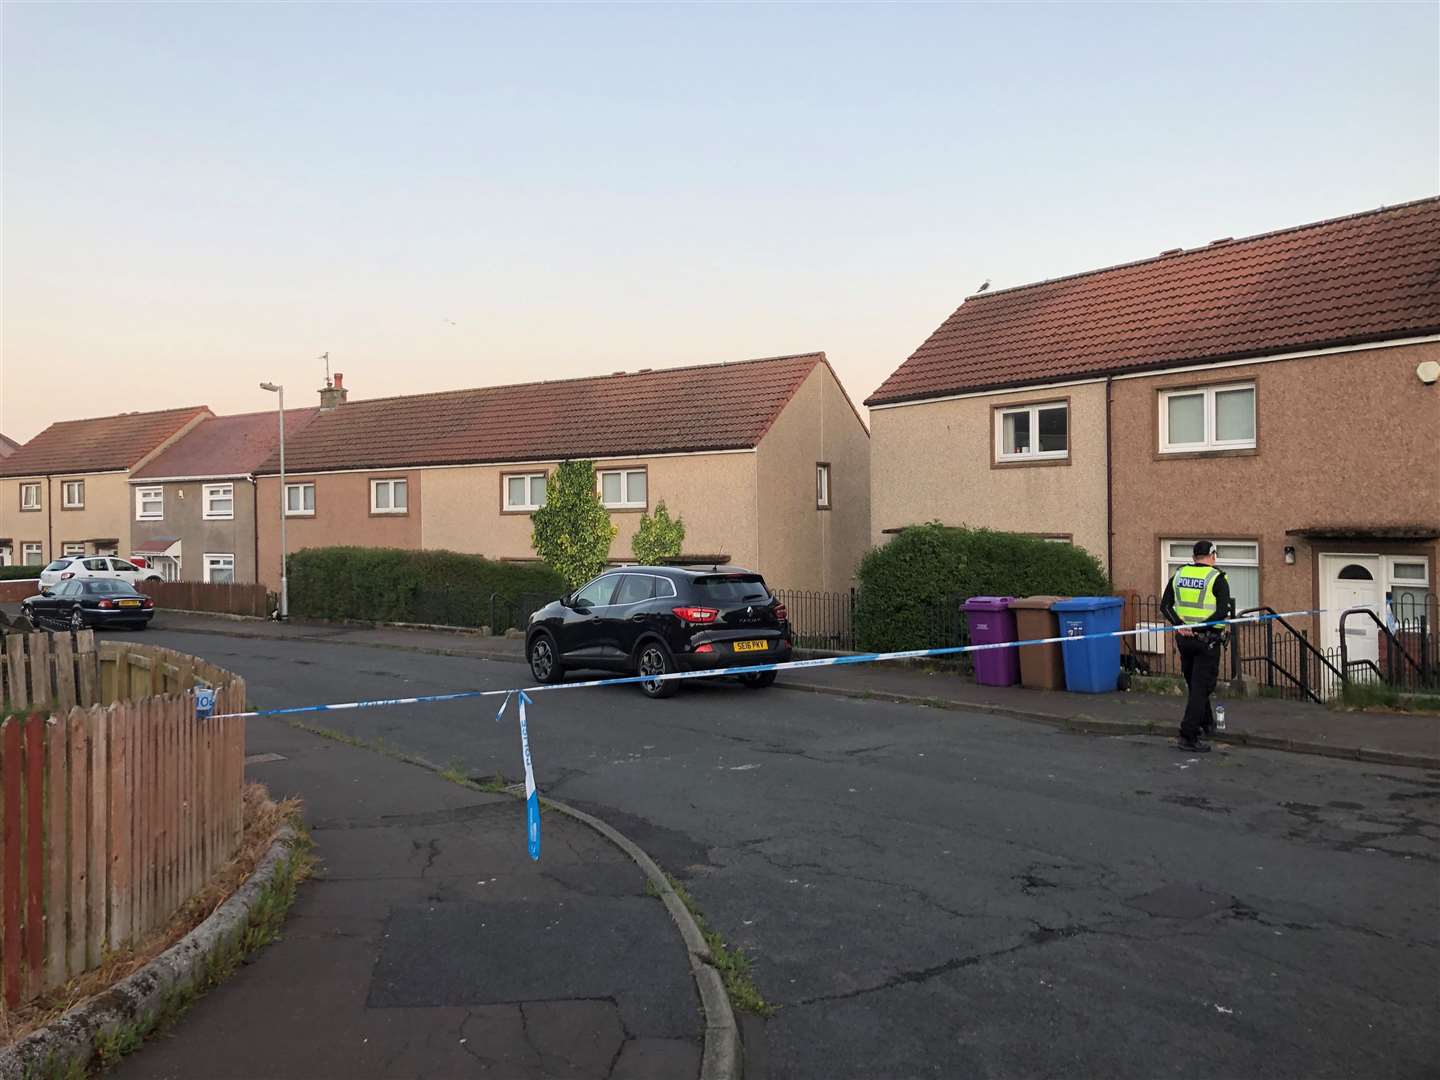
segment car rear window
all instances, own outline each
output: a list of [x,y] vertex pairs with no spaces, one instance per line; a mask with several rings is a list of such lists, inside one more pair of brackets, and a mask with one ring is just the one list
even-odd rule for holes
[[735,574],[698,577],[692,583],[699,596],[718,602],[733,602],[763,600],[768,600],[770,595],[762,577],[755,574]]
[[44,568],[47,571],[56,571],[65,569],[70,565],[71,561],[68,557],[54,561]]
[[93,594],[122,594],[133,595],[135,590],[125,582],[112,579],[87,579],[84,584],[87,592]]

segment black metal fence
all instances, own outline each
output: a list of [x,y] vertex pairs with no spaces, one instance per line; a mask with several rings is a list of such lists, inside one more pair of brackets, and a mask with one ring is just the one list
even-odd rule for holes
[[854,617],[858,591],[852,588],[846,592],[833,592],[779,589],[773,591],[786,607],[797,647],[811,649],[842,651],[854,651],[858,648],[855,632]]

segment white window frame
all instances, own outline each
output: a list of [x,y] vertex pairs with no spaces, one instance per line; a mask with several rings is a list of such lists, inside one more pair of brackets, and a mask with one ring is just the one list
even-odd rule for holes
[[[1070,442],[1069,401],[1062,399],[997,407],[993,411],[995,459],[997,463],[1008,462],[1060,461],[1068,459]],[[1039,451],[1039,411],[1063,408],[1066,418],[1066,448],[1062,451]],[[1005,416],[1028,412],[1033,450],[1019,453],[1006,452],[1004,442]]]
[[[1425,593],[1431,592],[1429,559],[1423,555],[1387,555],[1382,560],[1382,598],[1386,603],[1391,602],[1395,588],[1418,589]],[[1396,563],[1417,564],[1424,570],[1423,578],[1398,578],[1395,573]],[[1397,617],[1413,614],[1410,609],[1396,609],[1392,607],[1392,610]]]
[[[202,491],[202,520],[234,520],[234,483],[220,484],[204,485]],[[228,512],[216,512],[212,510],[212,501],[217,499],[228,499],[230,503],[230,508]]]
[[832,510],[831,467],[830,462],[816,462],[816,510]]
[[[408,477],[396,477],[391,478],[374,479],[370,480],[370,513],[374,515],[408,515]],[[383,485],[388,489],[390,506],[383,508],[377,506],[377,491]],[[398,485],[404,485],[406,493],[406,506],[395,508],[395,490]]]
[[[1208,451],[1253,449],[1257,446],[1258,426],[1258,394],[1254,380],[1246,382],[1224,383],[1190,387],[1178,387],[1159,393],[1159,453],[1166,454],[1203,452]],[[1247,439],[1223,440],[1216,438],[1216,394],[1220,392],[1246,390],[1252,391],[1252,429],[1256,434]],[[1169,435],[1169,402],[1173,397],[1204,396],[1204,440],[1197,443],[1171,443]]]
[[[1193,562],[1193,546],[1199,538],[1170,537],[1162,540],[1160,550],[1162,571],[1161,592],[1179,568]],[[1255,568],[1257,572],[1257,604],[1263,604],[1263,593],[1259,587],[1261,583],[1260,545],[1258,541],[1247,539],[1216,539],[1216,545],[1237,546],[1243,545],[1254,549],[1254,559],[1217,558],[1216,566],[1222,570],[1232,567]],[[1169,545],[1184,545],[1187,553],[1179,558],[1170,556]],[[1242,610],[1237,603],[1237,611]]]
[[[285,488],[285,517],[315,517],[315,484],[311,482],[300,482],[298,483],[286,483]],[[301,509],[291,510],[289,496],[292,491],[299,491]],[[308,509],[304,508],[304,493],[307,488],[310,493],[310,501],[311,505]]]
[[[85,480],[67,480],[62,482],[62,509],[84,509],[85,503]],[[71,488],[78,488],[78,500],[72,500],[71,494]]]
[[61,557],[82,557],[86,554],[85,549],[86,545],[82,542],[67,542],[62,544],[61,553]]
[[[545,471],[522,473],[502,473],[503,511],[508,512],[533,512],[539,510],[544,504],[534,502],[533,482],[538,478],[545,485],[548,497],[548,475]],[[516,479],[525,479],[526,503],[518,504],[510,502],[510,481]]]
[[0,544],[0,566],[7,566],[12,565],[13,555],[13,550],[10,544]]
[[[136,501],[135,512],[137,521],[159,521],[164,519],[164,486],[151,486],[149,487],[137,487],[135,495]],[[157,511],[150,512],[146,510],[146,502],[158,502],[159,506]]]
[[[20,509],[24,512],[37,511],[42,509],[41,483],[37,481],[22,482],[19,486]],[[26,496],[33,493],[33,500],[28,500]]]
[[[203,558],[203,582],[212,584],[212,570],[228,568],[231,572],[232,578],[231,583],[234,583],[235,564],[235,557],[233,553],[204,553]],[[228,559],[228,567],[223,564]]]
[[[39,542],[21,542],[21,565],[31,565],[41,567],[46,565],[43,555],[43,545]],[[34,561],[30,560],[33,552]]]
[[[643,468],[609,469],[596,472],[597,492],[604,507],[609,510],[647,509],[649,491],[648,470]],[[606,502],[604,496],[604,478],[609,475],[619,475],[621,479],[621,500],[616,502]],[[630,477],[637,474],[645,477],[646,498],[638,501],[630,498]]]

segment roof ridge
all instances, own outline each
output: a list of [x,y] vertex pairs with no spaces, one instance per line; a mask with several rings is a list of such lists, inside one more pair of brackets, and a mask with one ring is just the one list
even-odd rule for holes
[[192,413],[203,411],[211,411],[213,417],[213,412],[208,405],[198,405],[146,411],[139,410],[95,417],[87,417],[55,421],[42,431],[65,425],[95,423],[100,421],[122,419],[132,417],[153,417],[171,414]]
[[558,386],[590,381],[598,381],[677,372],[691,372],[702,369],[719,368],[786,360],[812,359],[818,363],[826,357],[822,349],[810,352],[751,358],[733,361],[717,361],[668,367],[639,369],[635,371],[575,376],[557,379],[546,379],[429,391],[359,399],[340,408],[347,408],[352,405],[384,403],[399,400],[410,400],[525,387]]
[[1230,250],[1242,245],[1283,235],[1336,224],[1440,201],[1440,194],[1395,204],[1383,205],[1365,210],[1236,238],[1226,238],[1223,244],[1212,242],[1198,247],[1174,249],[1157,255],[993,290],[968,294],[961,302],[981,300],[1063,282],[1164,261],[1175,261],[1222,248]]

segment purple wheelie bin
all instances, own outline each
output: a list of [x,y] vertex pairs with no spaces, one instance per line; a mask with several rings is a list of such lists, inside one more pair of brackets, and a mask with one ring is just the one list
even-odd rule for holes
[[[976,596],[969,599],[964,603],[972,645],[1007,643],[1017,641],[1015,614],[1008,609],[1013,597]],[[989,686],[1010,686],[1019,682],[1018,648],[983,650],[972,654],[977,682]]]

